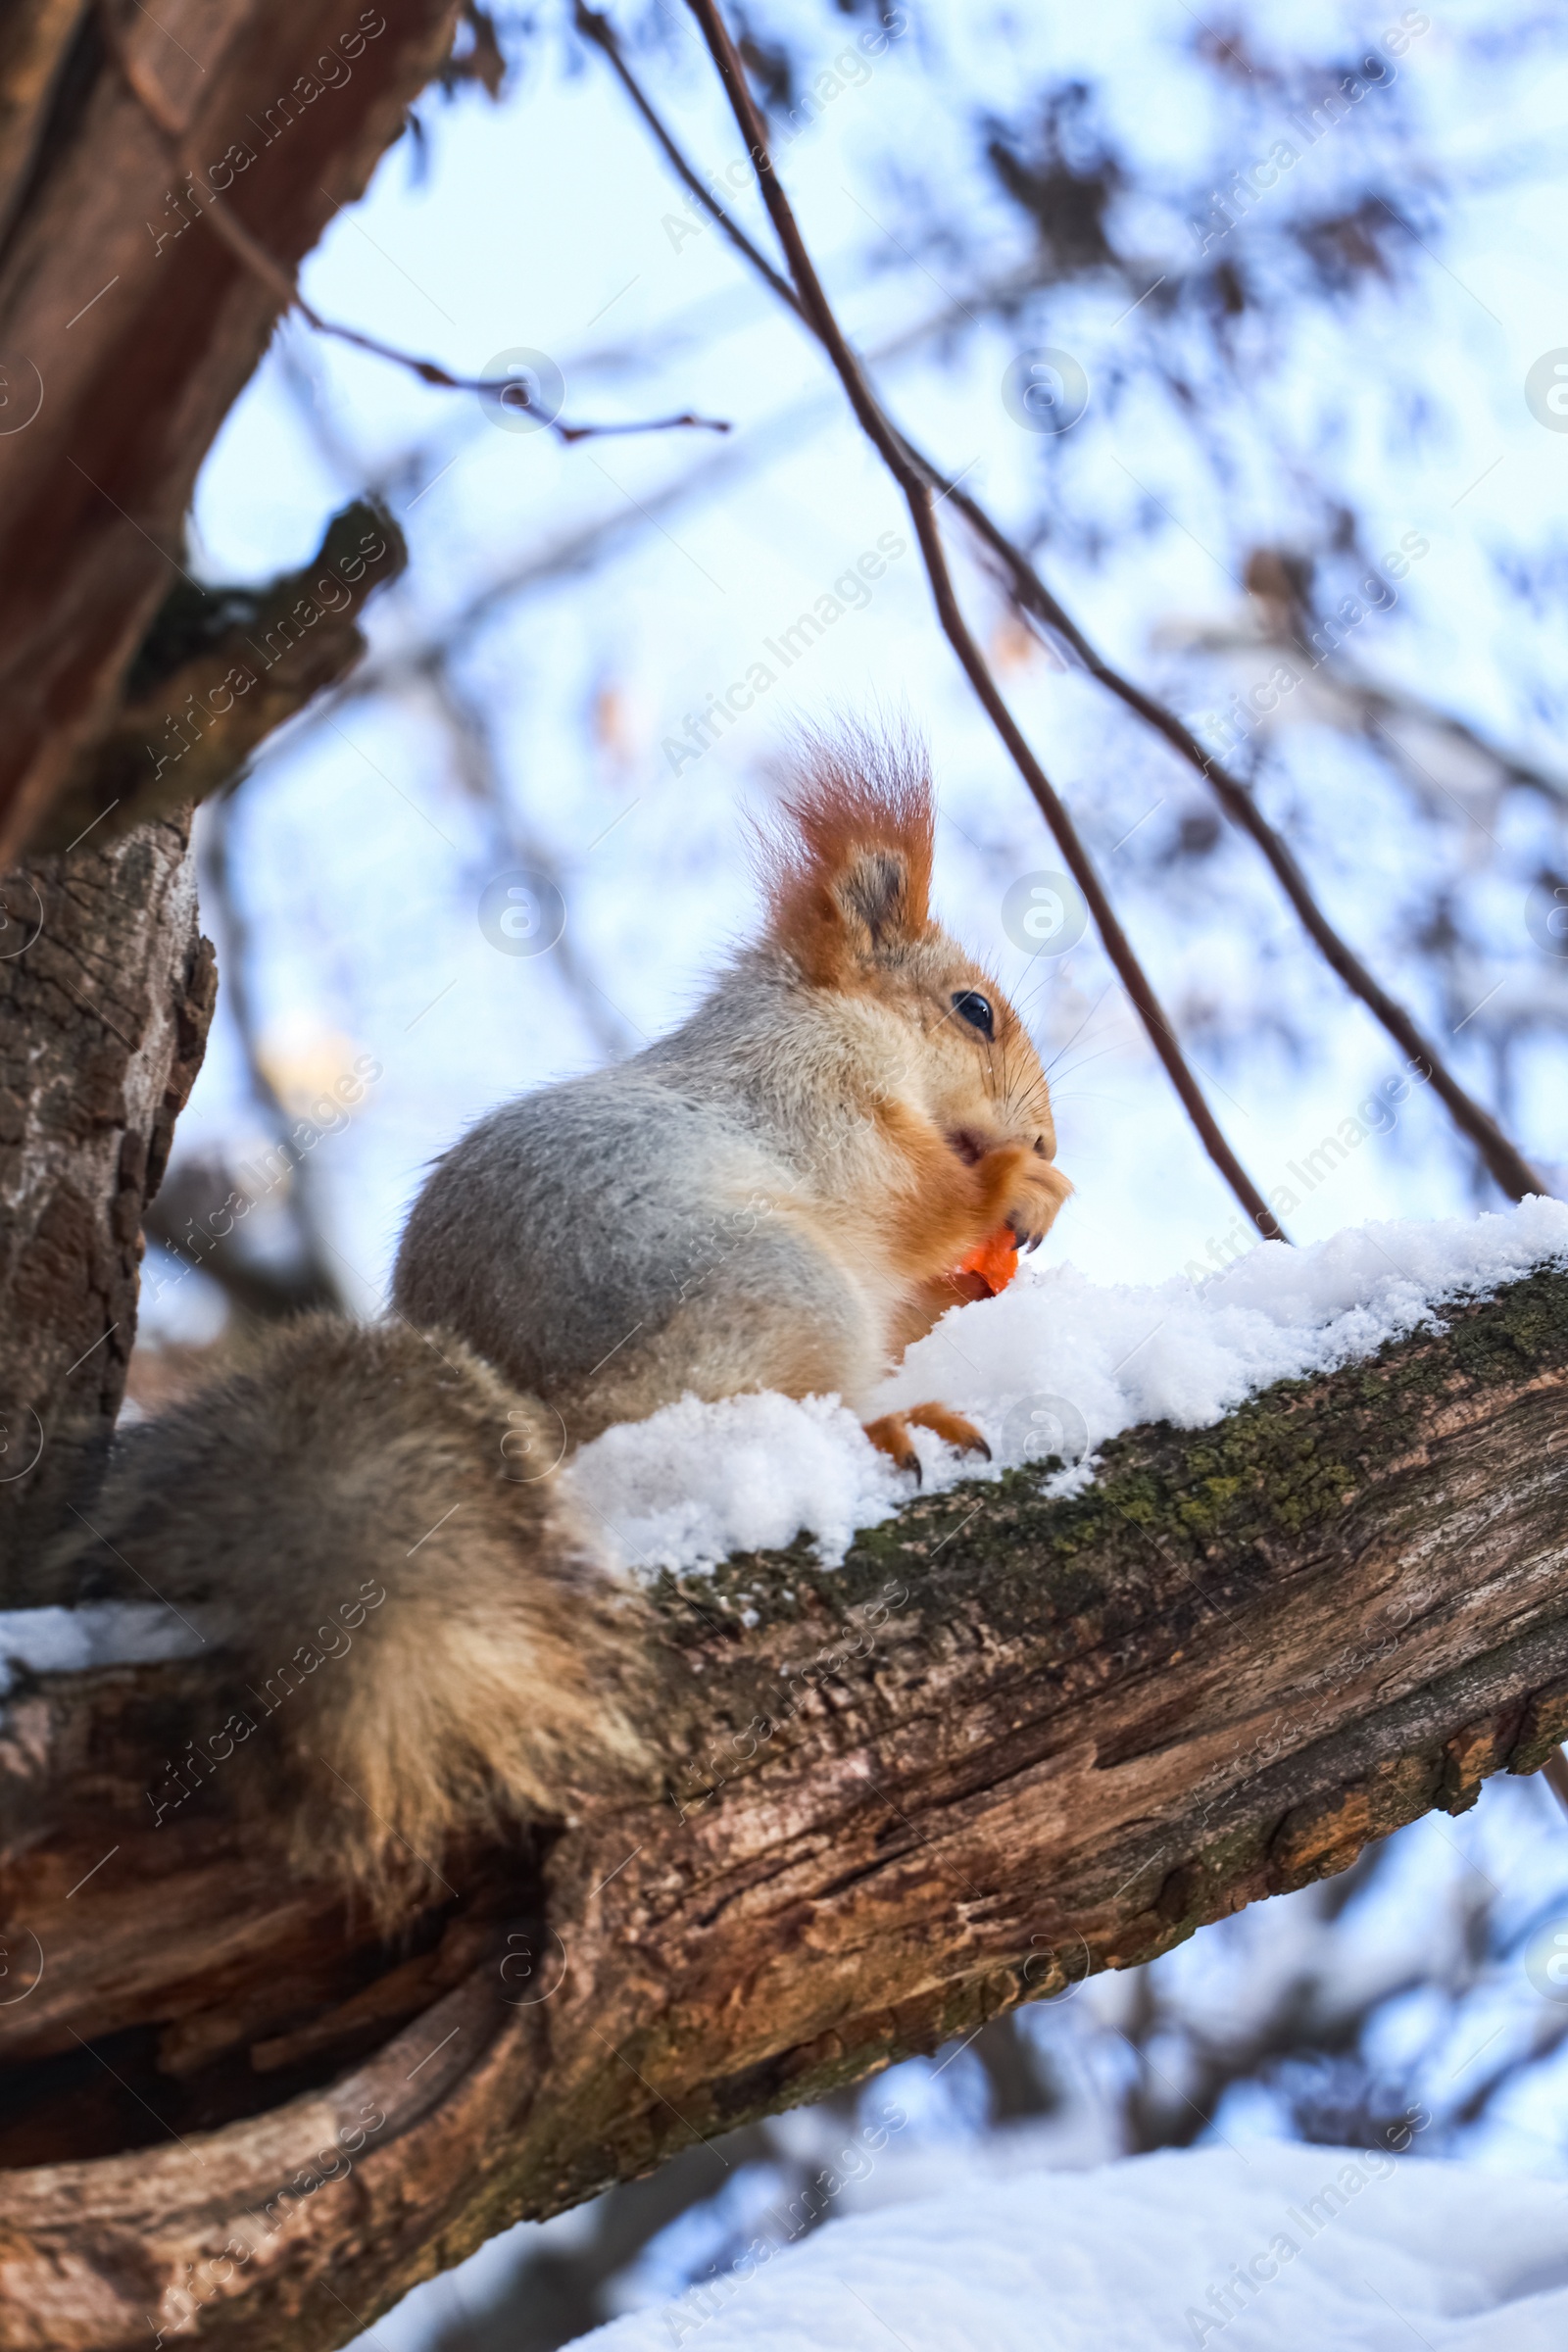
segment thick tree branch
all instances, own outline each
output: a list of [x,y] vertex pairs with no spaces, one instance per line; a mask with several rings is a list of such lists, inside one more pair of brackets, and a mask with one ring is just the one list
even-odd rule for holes
[[[1307,933],[1343,983],[1365,1004],[1405,1054],[1431,1073],[1430,1083],[1503,1193],[1516,1200],[1548,1192],[1548,1187],[1488,1111],[1463,1088],[1406,1009],[1389,994],[1327,917],[1287,841],[1262,813],[1251,792],[1200,744],[1179,715],[1103,659],[1025,556],[973,496],[949,478],[883,415],[884,426],[939,500],[951,500],[984,547],[1015,611],[1046,627],[1093,678],[1156,732],[1210,784],[1226,812],[1258,846]],[[703,183],[633,74],[609,20],[577,0],[575,19],[578,30],[602,50],[675,173],[739,253],[813,334],[818,324],[790,285]],[[1514,768],[1519,781],[1540,782],[1534,772]]]
[[[327,1888],[288,1879],[260,1739],[222,1758],[217,1670],[199,1660],[25,1680],[10,1697],[0,1754],[0,1845],[10,2004],[0,2008],[9,2121],[1,2264],[6,2346],[118,2352],[185,2318],[236,2347],[327,2346],[519,2214],[546,2215],[766,2111],[816,2097],[1086,1972],[1145,1960],[1240,1905],[1344,1868],[1365,1844],[1435,1805],[1462,1811],[1491,1771],[1540,1769],[1568,1720],[1568,1272],[1544,1270],[1362,1364],[1265,1393],[1209,1431],[1139,1430],[1108,1447],[1095,1484],[1075,1500],[1047,1500],[1037,1472],[914,1502],[823,1572],[802,1544],[665,1589],[667,1791],[505,1846],[440,1857],[439,1898],[386,1945]],[[180,1784],[191,1791],[155,1829],[152,1800]]]
[[384,507],[361,499],[335,514],[312,563],[260,588],[207,587],[181,579],[166,598],[126,675],[121,703],[105,732],[78,754],[39,830],[36,847],[46,851],[73,849],[90,834],[98,845],[155,816],[199,802],[238,778],[253,751],[327,687],[345,677],[366,651],[360,621],[370,595],[399,576],[407,563],[403,536]]
[[[213,230],[204,201],[172,165],[168,145],[110,56],[96,0],[27,0],[0,52],[0,107],[10,106],[15,161],[0,255],[0,685],[9,720],[0,754],[0,868],[28,841],[81,748],[109,724],[124,671],[179,567],[176,548],[199,463],[270,336],[282,301]],[[349,15],[328,43],[312,0],[169,0],[168,7],[117,14],[117,45],[159,89],[208,185],[230,187],[229,214],[265,222],[269,252],[294,270],[339,206],[355,198],[451,42],[453,0],[395,0]]]

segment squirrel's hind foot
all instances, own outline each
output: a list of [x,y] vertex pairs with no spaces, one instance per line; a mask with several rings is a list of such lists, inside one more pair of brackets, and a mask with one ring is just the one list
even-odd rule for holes
[[899,1468],[912,1473],[918,1483],[921,1479],[921,1465],[909,1435],[909,1424],[928,1429],[961,1451],[975,1451],[990,1460],[992,1451],[982,1433],[967,1419],[937,1402],[926,1402],[903,1412],[890,1413],[862,1425],[873,1446],[890,1457]]

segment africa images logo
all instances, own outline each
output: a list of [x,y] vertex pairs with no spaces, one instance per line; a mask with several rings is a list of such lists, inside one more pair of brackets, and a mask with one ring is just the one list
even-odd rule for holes
[[1543,354],[1533,365],[1525,377],[1524,392],[1526,405],[1537,421],[1554,432],[1568,431],[1568,348],[1557,348]]
[[1088,906],[1073,880],[1063,872],[1045,870],[1022,875],[1009,887],[1004,899],[1001,913],[1002,927],[1010,942],[1028,956],[1054,957],[1064,955],[1081,940],[1088,925]]

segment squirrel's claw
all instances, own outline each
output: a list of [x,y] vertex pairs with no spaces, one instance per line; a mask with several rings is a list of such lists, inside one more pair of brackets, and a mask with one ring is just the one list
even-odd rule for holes
[[921,1463],[909,1437],[907,1423],[911,1416],[901,1413],[890,1413],[862,1425],[866,1435],[874,1446],[890,1458],[898,1468],[912,1473],[918,1485],[922,1481]]
[[928,1402],[910,1409],[905,1417],[907,1421],[931,1431],[960,1451],[977,1452],[989,1461],[992,1457],[991,1449],[982,1433],[966,1418],[936,1402]]
[[870,1442],[900,1468],[912,1473],[918,1484],[922,1478],[921,1465],[909,1434],[909,1425],[925,1428],[961,1451],[976,1452],[991,1460],[991,1448],[981,1432],[969,1420],[939,1403],[927,1402],[900,1413],[890,1413],[863,1425]]

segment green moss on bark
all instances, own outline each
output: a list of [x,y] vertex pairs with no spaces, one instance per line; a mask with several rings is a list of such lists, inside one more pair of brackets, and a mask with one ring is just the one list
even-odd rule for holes
[[1423,1417],[1459,1388],[1502,1387],[1568,1362],[1568,1271],[1544,1267],[1483,1301],[1463,1301],[1442,1310],[1445,1330],[1424,1329],[1328,1376],[1275,1383],[1209,1429],[1187,1432],[1163,1423],[1142,1427],[1106,1445],[1095,1483],[1076,1497],[1046,1494],[1052,1463],[1033,1464],[993,1481],[964,1483],[941,1496],[916,1496],[895,1518],[858,1534],[842,1565],[824,1570],[807,1538],[780,1551],[735,1555],[709,1576],[665,1579],[662,1591],[671,1634],[680,1642],[700,1641],[727,1618],[739,1632],[747,1609],[770,1627],[847,1624],[894,1586],[968,1585],[983,1570],[986,1600],[1009,1623],[1009,1588],[1026,1587],[1028,1616],[1081,1617],[1146,1572],[1152,1548],[1192,1563],[1222,1561],[1246,1573],[1248,1552],[1262,1541],[1301,1542],[1339,1517],[1372,1471],[1418,1445]]

